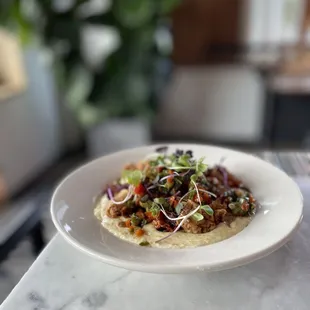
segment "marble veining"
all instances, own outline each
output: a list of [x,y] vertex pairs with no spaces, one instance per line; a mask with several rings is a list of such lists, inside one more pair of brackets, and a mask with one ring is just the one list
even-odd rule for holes
[[32,303],[35,310],[39,310],[46,309],[50,308],[46,305],[45,299],[39,294],[35,291],[33,291],[28,294],[28,300]]
[[101,309],[114,310],[120,309],[149,310],[167,309],[242,310],[309,310],[310,299],[310,182],[300,184],[305,200],[304,219],[299,230],[287,244],[277,251],[267,257],[245,266],[221,272],[207,273],[197,270],[196,274],[178,275],[171,275],[149,274],[124,270],[106,265],[79,252],[66,243],[59,235],[55,237],[0,308],[2,310],[97,310]]

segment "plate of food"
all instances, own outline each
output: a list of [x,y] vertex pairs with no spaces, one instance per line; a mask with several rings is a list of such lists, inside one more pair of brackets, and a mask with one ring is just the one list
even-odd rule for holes
[[302,218],[303,200],[298,186],[282,171],[270,164],[254,156],[237,151],[219,147],[190,144],[171,144],[167,145],[155,145],[126,150],[99,158],[79,168],[64,179],[56,189],[51,201],[51,213],[54,224],[62,236],[72,245],[81,251],[108,264],[132,270],[159,273],[183,273],[197,271],[215,271],[236,267],[266,256],[286,243],[297,229]]

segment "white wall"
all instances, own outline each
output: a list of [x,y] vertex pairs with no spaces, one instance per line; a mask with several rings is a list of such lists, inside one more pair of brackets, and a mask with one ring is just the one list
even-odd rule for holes
[[165,98],[161,106],[156,128],[157,132],[163,135],[179,137],[193,137],[205,139],[228,141],[251,142],[255,143],[262,138],[264,105],[264,88],[263,81],[255,70],[241,66],[212,66],[214,67],[194,68],[177,68],[174,73]]
[[52,162],[60,153],[62,149],[61,128],[59,113],[52,76],[49,71],[40,60],[38,53],[34,50],[27,50],[24,55],[25,66],[28,79],[28,90],[22,94],[0,103],[0,170],[4,175],[9,187],[9,190],[13,191],[17,189],[46,166]]

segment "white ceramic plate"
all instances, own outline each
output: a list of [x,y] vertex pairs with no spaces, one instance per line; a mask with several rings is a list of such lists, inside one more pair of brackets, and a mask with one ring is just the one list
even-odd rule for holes
[[93,214],[93,197],[97,195],[107,183],[119,177],[121,170],[126,163],[138,161],[154,151],[158,146],[150,146],[122,151],[117,153],[100,158],[87,164],[70,174],[57,188],[52,198],[51,211],[53,222],[60,233],[71,245],[95,258],[99,259],[106,263],[128,269],[158,273],[183,273],[198,270],[212,271],[226,269],[242,265],[258,259],[271,253],[286,243],[297,228],[302,218],[303,200],[298,187],[285,173],[259,158],[240,152],[218,147],[186,144],[169,144],[169,152],[173,152],[177,149],[192,150],[196,159],[205,155],[205,162],[211,165],[218,163],[222,157],[226,158],[224,165],[233,173],[243,180],[245,184],[249,186],[262,207],[247,228],[233,237],[211,245],[194,248],[182,249],[163,249],[143,247],[128,243],[117,238],[103,228]]

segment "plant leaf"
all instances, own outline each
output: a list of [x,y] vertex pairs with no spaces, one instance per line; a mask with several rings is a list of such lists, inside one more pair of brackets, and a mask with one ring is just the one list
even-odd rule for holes
[[178,6],[181,2],[181,0],[155,0],[158,1],[159,8],[160,10],[160,14],[167,14],[169,13]]
[[115,2],[112,9],[116,17],[121,24],[125,27],[131,29],[140,27],[144,25],[150,21],[153,16],[155,12],[155,8],[153,0],[115,0]]

